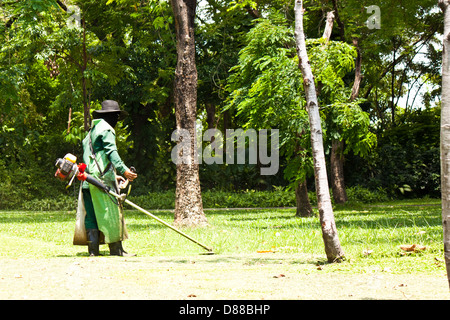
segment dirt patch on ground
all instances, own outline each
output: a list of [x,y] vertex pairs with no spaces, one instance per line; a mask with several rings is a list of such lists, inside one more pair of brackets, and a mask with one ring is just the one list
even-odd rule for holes
[[379,272],[373,272],[362,274],[353,274],[334,272],[322,273],[309,259],[289,258],[263,259],[259,256],[240,255],[230,256],[213,255],[213,256],[179,257],[135,257],[131,258],[113,257],[59,257],[44,259],[20,258],[16,259],[2,258],[0,266],[0,299],[131,299],[174,300],[271,299],[312,299],[316,300],[325,299],[449,299],[450,295],[446,276],[416,275],[407,274],[402,275]]

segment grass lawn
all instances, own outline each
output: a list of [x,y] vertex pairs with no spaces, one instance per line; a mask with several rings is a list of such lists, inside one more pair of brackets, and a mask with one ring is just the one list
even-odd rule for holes
[[[130,238],[124,244],[125,250],[139,254],[136,262],[157,263],[157,266],[136,268],[132,272],[115,270],[111,271],[115,279],[130,281],[134,277],[151,282],[160,277],[161,268],[186,274],[192,271],[203,281],[213,281],[215,275],[226,272],[247,270],[246,276],[257,274],[261,265],[269,266],[270,278],[284,278],[283,272],[289,272],[299,277],[311,274],[322,278],[331,273],[334,280],[346,275],[355,276],[381,274],[387,277],[401,276],[436,277],[442,280],[445,276],[445,266],[443,254],[440,200],[423,200],[419,201],[383,203],[368,205],[354,204],[335,207],[335,217],[341,244],[346,255],[346,261],[334,264],[327,264],[318,217],[304,218],[295,217],[295,209],[206,210],[206,215],[211,226],[205,228],[182,230],[203,243],[214,248],[215,255],[209,256],[198,255],[205,250],[138,211],[126,211],[126,221]],[[0,214],[0,261],[33,261],[69,258],[83,264],[88,260],[86,247],[77,247],[72,245],[75,211],[35,212],[2,212]],[[171,211],[152,211],[155,215],[170,223],[174,220]],[[415,251],[404,251],[401,246],[417,244],[423,250]],[[236,298],[253,297],[251,292],[244,290]],[[203,262],[206,269],[192,270],[194,259],[199,269]],[[102,264],[108,264],[110,257],[99,257]],[[101,252],[108,255],[108,246],[101,246]],[[279,298],[292,298],[288,295]],[[214,295],[206,297],[218,298]]]
[[[359,269],[369,267],[388,268],[393,272],[443,272],[443,251],[442,236],[441,211],[439,200],[426,200],[419,204],[415,202],[398,202],[367,205],[346,205],[333,208],[340,240],[347,258],[347,262],[326,266],[330,269],[337,268],[345,268],[353,272]],[[318,262],[326,265],[323,242],[318,217],[304,218],[297,218],[293,209],[262,209],[230,210],[207,210],[206,214],[211,227],[182,230],[202,243],[213,247],[215,253],[221,255],[258,253],[262,255],[285,253],[294,255],[298,253],[311,254],[319,257]],[[83,255],[86,247],[72,246],[75,214],[73,211],[55,211],[53,212],[0,212],[0,257],[45,257]],[[205,250],[137,210],[125,212],[130,239],[125,242],[125,248],[142,256],[164,256],[197,255]],[[173,213],[169,211],[155,211],[155,215],[169,223],[173,222]],[[426,247],[423,251],[410,252],[402,250],[399,246],[416,244]],[[102,246],[100,250],[108,250],[107,246]]]

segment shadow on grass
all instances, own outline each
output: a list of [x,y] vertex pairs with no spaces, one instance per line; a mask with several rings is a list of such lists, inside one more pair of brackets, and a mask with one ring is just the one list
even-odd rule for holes
[[322,256],[316,256],[311,254],[301,253],[282,254],[276,253],[267,253],[261,254],[247,253],[249,254],[241,253],[235,255],[231,254],[221,254],[205,255],[202,253],[188,255],[173,255],[145,256],[125,257],[110,256],[108,250],[100,250],[101,256],[95,257],[90,257],[87,251],[87,246],[83,252],[84,248],[80,246],[80,252],[72,254],[66,254],[56,255],[57,258],[72,258],[76,257],[89,259],[90,258],[106,258],[117,259],[124,263],[141,262],[155,263],[163,265],[167,264],[188,265],[194,265],[199,263],[208,264],[219,264],[236,265],[244,267],[271,265],[312,265],[316,266],[329,264],[326,258]]
[[220,263],[233,264],[238,264],[244,266],[278,265],[282,264],[297,265],[322,265],[328,263],[326,258],[321,256],[315,256],[310,254],[300,253],[285,254],[271,253],[258,254],[250,253],[247,254],[241,253],[236,255],[224,254],[217,254],[204,256],[200,254],[197,256],[181,257],[158,257],[157,263],[167,263],[169,262],[179,264],[190,264],[198,262],[216,264]]

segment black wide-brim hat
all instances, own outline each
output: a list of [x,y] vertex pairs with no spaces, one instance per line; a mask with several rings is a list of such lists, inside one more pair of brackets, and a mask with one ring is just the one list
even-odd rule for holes
[[102,109],[100,110],[95,110],[93,111],[93,115],[97,115],[109,113],[118,113],[119,115],[119,121],[122,120],[128,116],[128,112],[125,111],[120,109],[118,102],[117,102],[113,100],[106,100],[101,103]]

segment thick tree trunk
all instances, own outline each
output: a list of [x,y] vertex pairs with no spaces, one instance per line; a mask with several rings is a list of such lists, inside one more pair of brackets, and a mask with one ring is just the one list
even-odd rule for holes
[[296,199],[296,203],[297,207],[296,214],[297,217],[311,217],[313,213],[312,207],[309,200],[306,180],[302,181],[304,182],[299,182],[299,183],[295,190]]
[[311,141],[314,165],[317,199],[323,238],[325,246],[325,251],[329,262],[333,262],[340,261],[344,254],[340,244],[336,227],[328,185],[325,159],[323,145],[323,137],[319,109],[315,87],[314,80],[306,50],[306,45],[303,27],[303,9],[302,0],[295,0],[295,33],[297,52],[299,59],[299,63],[304,81],[304,88],[306,96],[307,110],[309,116],[311,136]]
[[194,20],[197,2],[196,0],[171,0],[174,15],[177,38],[177,64],[175,72],[174,87],[174,93],[176,120],[177,130],[187,130],[190,134],[190,154],[182,156],[188,159],[187,163],[181,163],[177,164],[176,198],[175,201],[175,224],[181,226],[199,226],[207,224],[207,220],[203,211],[202,199],[199,176],[199,166],[197,160],[197,153],[195,141],[195,131],[197,107],[197,72],[195,58]]
[[443,49],[442,64],[442,86],[441,109],[441,167],[441,181],[442,213],[444,254],[447,272],[447,277],[450,285],[450,60],[450,12],[449,8],[450,4],[450,0],[439,0],[439,5],[444,13]]
[[335,203],[345,203],[347,200],[347,196],[344,181],[344,161],[343,154],[344,142],[341,140],[332,140],[332,146],[330,160],[331,177],[331,181],[333,196]]

